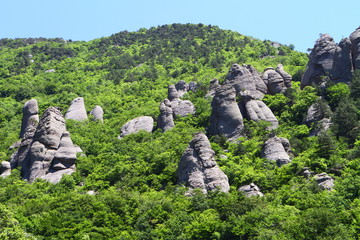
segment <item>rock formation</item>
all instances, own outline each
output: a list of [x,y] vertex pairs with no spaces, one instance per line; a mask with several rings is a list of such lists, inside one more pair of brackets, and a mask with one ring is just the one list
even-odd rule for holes
[[321,173],[314,176],[314,178],[317,183],[322,189],[330,191],[333,190],[334,184],[334,179],[332,177],[325,173]]
[[90,115],[92,115],[92,119],[95,121],[99,121],[103,123],[103,116],[104,112],[101,106],[97,105],[91,110]]
[[66,130],[65,121],[59,109],[50,106],[44,113],[40,120],[33,137],[26,139],[23,138],[20,147],[14,154],[12,158],[12,168],[19,166],[21,167],[23,178],[31,182],[32,182],[38,178],[43,178],[50,182],[55,183],[59,182],[63,174],[70,174],[75,171],[75,163],[77,150],[71,140],[70,135]]
[[228,192],[230,188],[227,177],[217,165],[215,161],[215,152],[211,148],[210,143],[207,137],[201,133],[197,133],[194,137],[190,143],[189,146],[183,154],[180,161],[177,172],[178,176],[178,183],[186,186],[190,188],[190,194],[192,189],[201,189],[205,194],[209,191],[215,190],[219,190],[224,192]]
[[212,102],[212,113],[210,119],[210,125],[208,130],[211,135],[222,135],[230,140],[234,140],[237,138],[239,138],[244,127],[243,122],[243,118],[238,105],[236,101],[236,93],[235,89],[230,85],[223,85],[217,89],[215,96]]
[[171,107],[173,111],[174,117],[184,117],[190,114],[194,114],[195,112],[195,108],[192,102],[188,100],[182,100],[181,101],[179,92],[177,91],[174,85],[170,85],[168,88],[168,99],[169,99],[171,103]]
[[279,64],[276,69],[270,68],[265,69],[262,78],[265,84],[267,85],[268,93],[274,95],[278,93],[283,93],[287,88],[291,87],[291,82],[292,78],[289,74],[284,71],[283,66]]
[[160,105],[160,114],[157,121],[157,127],[161,129],[164,132],[174,127],[173,115],[173,111],[171,107],[171,102],[167,99],[166,99],[162,101]]
[[196,92],[196,91],[198,87],[197,83],[192,81],[192,82],[189,83],[189,91]]
[[332,37],[327,34],[322,34],[320,38],[316,42],[309,56],[309,61],[305,72],[300,83],[302,88],[309,85],[315,84],[320,85],[327,81],[348,83],[351,79],[352,73],[354,69],[360,69],[360,28],[358,28],[349,36],[351,37],[342,39],[339,44],[335,43]]
[[320,100],[318,100],[318,101],[311,105],[307,111],[306,119],[305,120],[305,124],[309,126],[312,126],[313,130],[310,134],[311,136],[315,136],[319,134],[321,131],[325,131],[330,128],[331,124],[331,120],[330,118],[332,113],[330,107],[325,103]]
[[23,115],[20,136],[21,139],[25,139],[32,138],[39,122],[38,109],[38,105],[37,100],[33,99],[27,101],[24,106],[23,109]]
[[263,101],[259,100],[250,99],[250,100],[244,95],[241,97],[245,100],[242,100],[246,103],[244,104],[246,112],[246,115],[249,120],[258,121],[262,120],[265,121],[270,122],[271,124],[268,128],[269,130],[278,128],[278,121],[277,119],[271,110]]
[[210,85],[209,90],[205,96],[206,97],[214,97],[217,89],[221,87],[221,85],[219,83],[218,79],[214,78],[216,79],[214,79],[210,81]]
[[80,97],[78,97],[72,101],[70,106],[68,110],[65,115],[66,120],[67,119],[70,119],[80,121],[86,120],[88,118],[87,113],[85,108],[84,99]]
[[148,132],[152,132],[153,128],[153,125],[154,121],[152,117],[148,116],[140,116],[125,123],[121,128],[121,133],[119,137],[118,138],[120,139],[128,135],[139,132],[141,130],[147,131]]
[[261,192],[259,187],[253,183],[252,183],[248,185],[244,185],[237,190],[243,192],[245,196],[250,197],[254,196],[258,196],[262,197],[263,195],[263,193]]
[[278,166],[281,166],[290,162],[291,161],[290,157],[291,151],[291,147],[289,142],[286,138],[278,137],[275,136],[267,140],[264,145],[262,151],[262,157],[272,161],[276,162]]
[[175,88],[177,91],[180,98],[186,93],[189,91],[189,86],[184,80],[180,80],[179,82],[175,84]]
[[1,162],[0,171],[0,177],[6,177],[10,175],[11,173],[11,167],[10,162],[4,161]]
[[249,92],[253,98],[257,99],[261,99],[267,91],[267,87],[256,70],[252,66],[248,65],[241,66],[237,64],[233,64],[225,80],[224,85],[229,85],[233,86],[236,90],[237,94],[245,90]]

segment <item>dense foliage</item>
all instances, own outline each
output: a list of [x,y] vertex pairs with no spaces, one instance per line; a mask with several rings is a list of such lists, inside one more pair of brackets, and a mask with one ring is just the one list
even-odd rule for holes
[[[77,173],[66,176],[56,185],[39,180],[31,185],[23,181],[17,168],[11,176],[0,180],[0,239],[331,239],[356,239],[360,233],[360,173],[359,113],[358,102],[360,74],[356,72],[350,85],[339,84],[327,87],[326,93],[309,86],[300,91],[298,82],[307,62],[306,54],[293,51],[291,46],[277,46],[270,41],[262,41],[213,26],[173,24],[130,32],[120,32],[109,37],[86,42],[67,41],[60,39],[0,39],[0,161],[8,160],[14,150],[9,148],[18,138],[21,121],[21,110],[24,103],[31,98],[38,99],[41,114],[48,106],[57,106],[65,112],[71,101],[78,96],[84,97],[87,110],[99,104],[105,109],[104,124],[90,121],[80,122],[67,120],[67,127],[75,144],[81,146],[87,156],[80,156],[77,162]],[[185,188],[176,184],[176,169],[182,153],[195,133],[206,129],[211,111],[210,99],[204,97],[211,79],[216,78],[223,81],[232,63],[251,64],[260,72],[267,67],[274,67],[280,62],[294,78],[293,87],[283,94],[267,95],[264,100],[279,119],[280,127],[274,131],[278,135],[289,139],[293,148],[294,158],[291,163],[280,168],[261,157],[261,148],[269,133],[264,122],[247,122],[243,138],[236,142],[227,142],[220,136],[211,138],[212,146],[216,152],[219,165],[229,178],[231,189],[229,193],[215,192],[204,195],[200,192],[191,197],[184,196]],[[158,118],[159,104],[167,96],[167,86],[180,80],[198,82],[199,89],[186,95],[196,106],[196,115],[177,119],[175,128],[164,133],[158,130],[152,133],[140,132],[118,140],[119,128],[129,120],[142,114]],[[333,128],[318,136],[308,137],[315,126],[307,127],[303,122],[308,107],[317,100],[325,104],[326,99],[333,111]],[[336,179],[334,191],[323,191],[312,181],[298,174],[305,166],[315,173],[327,172]],[[266,196],[249,198],[236,190],[241,186],[255,182]],[[319,100],[320,93],[326,96]]]

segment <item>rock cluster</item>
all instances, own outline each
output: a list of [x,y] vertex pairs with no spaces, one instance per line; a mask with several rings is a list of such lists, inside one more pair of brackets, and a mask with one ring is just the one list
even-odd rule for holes
[[265,69],[264,74],[263,72],[262,78],[267,87],[268,91],[268,93],[274,95],[278,93],[282,93],[287,89],[291,87],[291,82],[292,78],[288,73],[284,71],[283,66],[279,64],[276,69],[272,68],[269,68]]
[[330,191],[333,190],[334,184],[334,179],[326,173],[321,173],[314,176],[314,179],[317,183],[322,189]]
[[[180,98],[183,94],[183,90],[180,90],[180,92],[176,89],[175,85],[170,85],[168,88],[168,99],[169,99],[171,104],[170,104],[173,111],[174,117],[184,117],[190,114],[194,114],[195,112],[195,108],[192,102],[188,100],[181,100]],[[179,85],[182,86],[184,85]]]
[[211,148],[210,143],[208,139],[205,134],[199,133],[194,136],[194,137],[190,143],[189,146],[183,154],[180,161],[177,172],[178,178],[178,183],[186,186],[190,188],[190,194],[193,189],[199,189],[206,193],[213,190],[219,190],[224,192],[228,192],[230,188],[227,177],[218,166],[215,161],[215,152]]
[[[75,170],[75,162],[77,158],[76,156],[78,151],[71,140],[69,132],[66,132],[65,121],[59,109],[50,106],[44,113],[39,122],[33,134],[26,134],[22,137],[20,146],[11,158],[11,167],[14,168],[20,165],[23,178],[31,182],[38,178],[43,178],[50,182],[55,183],[59,182],[63,174],[72,174]],[[24,107],[24,116],[28,113],[29,103],[28,101]],[[31,100],[32,102],[32,109],[37,109],[37,102]],[[27,118],[23,118],[22,126],[26,125]]]
[[140,116],[125,123],[121,128],[121,133],[118,139],[120,139],[128,135],[139,132],[141,130],[147,131],[148,132],[152,132],[153,128],[154,121],[152,117],[148,116]]
[[290,162],[291,162],[291,157],[290,159],[291,151],[291,147],[289,142],[286,138],[278,137],[274,136],[266,141],[263,147],[262,152],[262,157],[272,161],[275,161],[278,166],[281,166]]
[[360,69],[360,28],[358,28],[349,36],[351,37],[342,39],[339,44],[336,44],[331,36],[327,34],[322,34],[315,44],[309,56],[309,61],[305,72],[300,83],[302,88],[306,86],[314,84],[318,85],[323,84],[327,81],[340,82],[348,83],[351,79],[352,71],[355,69]]
[[254,196],[258,196],[262,197],[263,195],[263,193],[261,192],[259,187],[253,183],[252,183],[248,185],[245,185],[239,188],[238,191],[243,192],[245,196],[250,197]]
[[167,99],[166,99],[162,101],[160,105],[160,115],[158,116],[157,123],[157,127],[161,129],[164,132],[174,127],[173,112],[172,108],[171,107],[171,102]]

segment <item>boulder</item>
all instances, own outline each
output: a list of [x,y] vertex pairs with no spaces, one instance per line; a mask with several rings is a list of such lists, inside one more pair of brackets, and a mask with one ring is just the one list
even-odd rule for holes
[[20,137],[22,139],[27,139],[32,138],[39,122],[38,109],[38,104],[36,99],[32,99],[28,101],[24,104],[23,111],[22,124],[21,128]]
[[124,124],[121,128],[121,133],[119,137],[118,138],[120,139],[128,135],[139,132],[141,130],[147,131],[148,132],[152,132],[153,128],[154,121],[152,117],[148,116],[141,116],[131,120]]
[[305,120],[305,124],[309,126],[312,126],[312,130],[310,134],[310,136],[317,136],[320,132],[325,131],[330,128],[331,124],[331,120],[330,117],[332,113],[330,107],[325,103],[320,100],[310,106],[308,110],[307,109],[307,114]]
[[174,127],[173,115],[173,111],[171,107],[171,102],[167,99],[166,99],[162,101],[160,105],[160,114],[157,121],[157,128],[159,128],[164,132]]
[[277,72],[272,68],[266,68],[264,72],[262,78],[265,83],[266,84],[268,89],[268,93],[274,95],[278,93],[283,93],[287,88],[285,85],[285,83],[283,77]]
[[79,98],[76,98],[72,101],[68,110],[65,115],[65,118],[74,120],[81,121],[88,119],[87,113],[85,108],[84,99],[81,97],[77,97]]
[[360,69],[360,27],[359,27],[350,35],[351,47],[352,57],[352,61],[354,69]]
[[59,182],[60,182],[61,178],[65,175],[70,175],[76,171],[73,169],[64,169],[62,170],[58,170],[56,171],[52,170],[44,176],[41,177],[41,179],[43,179],[51,183],[55,184]]
[[229,85],[233,86],[236,90],[237,94],[245,90],[251,94],[253,98],[257,99],[261,99],[267,91],[267,87],[256,70],[252,66],[248,65],[241,66],[237,64],[233,64],[228,74],[224,83],[225,85]]
[[215,96],[212,101],[211,105],[212,107],[212,111],[210,119],[210,125],[208,130],[211,135],[222,135],[230,140],[234,140],[240,137],[242,131],[244,127],[243,122],[243,118],[238,105],[236,101],[236,93],[235,89],[230,85],[223,85],[217,89]]
[[190,114],[195,114],[196,110],[194,105],[193,104],[190,100],[175,100],[171,101],[171,107],[175,118],[178,117],[184,117]]
[[269,130],[276,129],[278,126],[278,120],[270,109],[265,103],[260,100],[256,100],[252,99],[250,100],[246,99],[245,94],[241,97],[244,99],[245,105],[246,115],[249,120],[258,121],[262,120],[265,121],[270,122],[271,124],[268,128]]
[[291,82],[292,80],[292,76],[285,71],[282,64],[278,64],[275,70],[276,72],[280,74],[283,79],[285,87],[287,88],[291,88],[292,84]]
[[256,185],[253,183],[252,183],[248,185],[245,185],[239,188],[238,191],[243,192],[246,197],[250,197],[257,196],[262,197],[263,195],[263,193],[261,193],[260,188]]
[[178,92],[175,87],[175,85],[169,85],[168,88],[168,98],[170,101],[179,100],[180,97]]
[[213,190],[219,190],[224,192],[228,192],[230,188],[227,177],[217,165],[215,161],[215,153],[212,149],[209,141],[205,134],[199,133],[194,136],[194,137],[190,143],[189,146],[183,154],[180,161],[177,172],[178,178],[178,183],[186,186],[190,188],[190,194],[193,189],[199,189],[206,193]]
[[175,84],[175,88],[177,91],[180,98],[186,93],[189,91],[189,86],[184,80],[180,80],[179,82]]
[[91,110],[90,115],[92,115],[92,119],[95,121],[101,121],[99,122],[103,123],[103,116],[104,112],[101,106],[97,105]]
[[11,173],[11,166],[10,162],[6,161],[2,161],[1,163],[0,170],[0,177],[3,177],[4,178],[10,175]]
[[334,179],[326,173],[321,173],[314,176],[314,179],[318,185],[319,185],[321,189],[330,191],[333,190],[334,184]]
[[291,155],[291,147],[289,142],[286,138],[278,137],[275,136],[267,140],[264,145],[262,151],[262,157],[272,161],[276,162],[278,166],[282,166],[283,165],[291,162],[290,153]]
[[196,91],[198,87],[197,83],[192,81],[189,83],[189,91],[196,92]]
[[341,82],[349,83],[351,79],[353,70],[352,56],[351,51],[351,43],[350,39],[346,38],[345,38],[340,41],[340,42],[336,50],[334,57],[333,67],[331,72],[330,75],[330,79],[334,82],[336,83]]

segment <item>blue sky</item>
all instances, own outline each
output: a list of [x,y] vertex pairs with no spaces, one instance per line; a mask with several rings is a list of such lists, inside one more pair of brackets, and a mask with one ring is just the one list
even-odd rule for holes
[[143,27],[147,28],[160,25],[175,23],[200,23],[216,25],[223,29],[231,30],[263,40],[267,39],[285,44],[294,44],[296,50],[305,51],[313,46],[320,33],[329,33],[338,42],[343,37],[348,37],[360,24],[360,1],[350,0],[337,1],[331,0],[301,0],[297,1],[285,0],[275,0],[271,1],[259,0],[223,0],[219,1],[209,0],[147,0],[57,0],[4,0],[1,4],[0,25],[0,38],[39,37],[60,37],[67,39],[88,41],[96,38],[105,37],[124,30],[135,31]]

